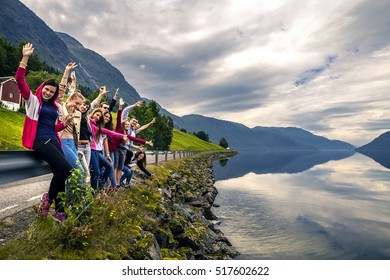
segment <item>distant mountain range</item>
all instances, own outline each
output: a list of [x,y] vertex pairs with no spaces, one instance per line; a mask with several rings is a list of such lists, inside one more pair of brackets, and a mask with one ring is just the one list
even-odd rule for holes
[[250,150],[265,151],[277,150],[290,151],[300,151],[339,150],[353,150],[356,148],[348,143],[336,140],[330,140],[324,137],[318,136],[299,128],[291,127],[259,127],[249,128],[241,124],[193,114],[180,117],[172,117],[176,126],[184,128],[189,132],[199,131],[202,130],[206,132],[212,142],[218,143],[221,137],[225,138],[232,149],[243,150],[252,149]]
[[[96,89],[101,85],[106,85],[110,90],[111,94],[115,92],[115,88],[119,87],[127,103],[132,103],[142,98],[139,94],[125,79],[121,72],[110,64],[105,58],[92,50],[84,48],[82,44],[67,34],[54,31],[22,3],[16,0],[0,0],[1,7],[0,14],[0,35],[6,40],[16,45],[23,41],[32,42],[41,60],[43,60],[49,65],[57,68],[61,71],[69,61],[76,61],[79,66],[77,70],[78,83]],[[241,124],[198,115],[190,115],[179,117],[161,108],[161,112],[169,116],[173,119],[175,127],[186,129],[189,133],[201,131],[205,131],[212,142],[218,143],[223,136],[232,149],[240,150],[253,149],[261,151],[283,150],[288,151],[298,151],[345,150],[349,151],[356,149],[352,145],[338,140],[330,140],[324,137],[318,136],[299,128],[291,127],[261,127],[249,128]]]

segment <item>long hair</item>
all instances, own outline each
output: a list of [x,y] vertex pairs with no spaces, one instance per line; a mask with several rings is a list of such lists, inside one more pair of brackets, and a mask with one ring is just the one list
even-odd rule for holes
[[108,114],[109,116],[110,114],[110,120],[107,124],[106,122],[104,126],[106,129],[113,130],[114,130],[112,119],[112,115],[111,112],[107,111],[105,111],[103,115],[103,119],[104,121],[104,116]]
[[[134,156],[134,159],[136,159],[138,163],[139,161],[145,168],[146,166],[146,153],[141,151],[137,151]],[[138,161],[137,159],[140,154],[144,154],[144,155],[143,159],[139,160]]]
[[103,110],[100,108],[95,108],[89,116],[89,117],[93,119],[93,115],[98,112],[102,113],[100,118],[96,123],[97,128],[98,128],[97,132],[95,136],[97,143],[98,141],[99,143],[102,132],[102,127],[103,129],[105,122],[104,124]]
[[[90,109],[91,106],[91,103],[88,99],[84,99],[83,103],[85,104],[83,105],[87,105]],[[82,113],[82,119],[87,119],[88,115],[88,113],[89,109],[87,110],[86,111]]]
[[121,122],[122,133],[127,134],[130,132],[125,129],[125,123],[130,121],[127,120],[125,120]]

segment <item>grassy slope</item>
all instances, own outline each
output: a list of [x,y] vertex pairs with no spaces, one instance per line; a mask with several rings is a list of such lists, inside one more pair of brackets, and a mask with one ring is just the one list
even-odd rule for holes
[[[0,108],[0,150],[20,150],[24,149],[22,146],[21,141],[22,129],[25,115],[15,112]],[[172,142],[170,146],[170,150],[214,150],[223,149],[222,147],[216,144],[207,142],[204,141],[191,134],[185,133],[175,129],[173,131],[173,138]]]
[[1,108],[0,109],[0,150],[20,150],[24,149],[21,142],[22,130],[25,115],[20,113],[11,111]]
[[195,136],[191,134],[180,131],[174,128],[173,133],[173,137],[172,142],[170,146],[170,150],[222,150],[224,149],[220,146],[216,144],[204,141]]

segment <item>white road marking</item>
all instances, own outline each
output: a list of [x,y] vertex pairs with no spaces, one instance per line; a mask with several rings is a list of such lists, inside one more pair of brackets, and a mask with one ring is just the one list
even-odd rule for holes
[[32,197],[27,200],[24,201],[28,202],[33,201],[39,198],[41,198],[42,195],[40,193],[40,195]]
[[10,206],[0,210],[0,214],[2,212],[4,212],[8,210],[16,207],[20,205],[16,204],[11,206]]

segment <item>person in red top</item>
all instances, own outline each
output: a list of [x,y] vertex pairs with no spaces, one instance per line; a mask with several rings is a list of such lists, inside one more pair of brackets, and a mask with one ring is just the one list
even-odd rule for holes
[[23,129],[22,142],[23,146],[29,149],[34,149],[41,158],[48,163],[52,170],[53,174],[48,193],[43,194],[41,200],[40,210],[43,216],[47,216],[54,200],[55,204],[55,212],[52,214],[53,218],[61,222],[67,218],[62,204],[57,193],[65,191],[65,183],[70,173],[72,167],[66,159],[61,148],[61,143],[58,132],[64,129],[68,124],[74,120],[71,114],[62,122],[60,118],[60,106],[56,101],[60,94],[64,92],[69,73],[77,65],[74,63],[69,63],[66,68],[60,85],[53,79],[49,79],[43,82],[38,88],[35,95],[33,95],[25,79],[27,65],[30,57],[33,53],[34,49],[32,43],[28,43],[22,47],[22,59],[16,73],[16,79],[19,90],[26,104],[26,115]]

